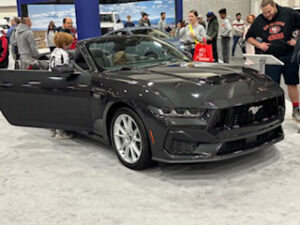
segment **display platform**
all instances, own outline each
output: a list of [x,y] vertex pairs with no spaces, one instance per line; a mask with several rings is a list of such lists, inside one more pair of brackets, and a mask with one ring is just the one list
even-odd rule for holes
[[272,55],[258,54],[243,54],[243,56],[247,59],[251,61],[255,64],[259,65],[259,71],[262,71],[260,72],[265,73],[265,66],[268,65],[273,65],[284,66],[284,63],[277,58]]

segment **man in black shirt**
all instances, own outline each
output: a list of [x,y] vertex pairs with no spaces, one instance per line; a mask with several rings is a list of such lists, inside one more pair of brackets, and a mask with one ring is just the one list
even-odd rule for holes
[[131,20],[131,16],[129,15],[127,15],[127,22],[123,25],[126,27],[134,27],[135,25]]
[[279,84],[281,75],[283,74],[288,90],[289,96],[293,104],[293,118],[300,122],[299,94],[297,85],[299,84],[299,67],[296,63],[292,63],[291,60],[294,47],[292,43],[294,42],[292,34],[295,30],[300,29],[300,14],[295,10],[277,5],[273,0],[262,0],[261,5],[262,14],[258,16],[247,33],[246,38],[248,42],[256,47],[256,52],[258,53],[269,54],[274,56],[286,64],[283,66],[274,66],[266,65],[266,74]]
[[71,18],[67,17],[63,19],[63,26],[58,28],[58,32],[64,32],[72,35],[73,37],[73,42],[70,49],[74,49],[76,48],[77,40],[78,42],[76,35],[76,31],[74,27],[73,26],[73,22]]

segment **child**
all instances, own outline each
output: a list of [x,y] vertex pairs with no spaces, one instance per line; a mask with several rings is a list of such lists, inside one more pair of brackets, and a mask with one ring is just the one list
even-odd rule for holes
[[[65,51],[70,49],[71,45],[72,45],[73,39],[72,35],[69,34],[64,32],[60,32],[55,34],[54,38],[54,42],[56,47],[51,54],[50,59],[49,66],[49,70],[53,71],[62,66],[68,66],[71,64],[69,54]],[[60,140],[65,139],[69,139],[73,137],[73,135],[67,132],[62,130],[52,129],[51,132],[51,136],[56,138]]]

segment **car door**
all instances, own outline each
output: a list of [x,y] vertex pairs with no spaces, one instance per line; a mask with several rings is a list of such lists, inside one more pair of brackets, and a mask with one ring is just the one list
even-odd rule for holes
[[90,89],[91,83],[91,79],[88,73],[84,73],[72,72],[62,73],[46,71],[27,71],[17,70],[13,71],[5,70],[0,70],[0,109],[9,122],[15,125],[40,127],[84,131],[91,131],[91,118],[90,120],[91,110],[90,103],[91,93]]

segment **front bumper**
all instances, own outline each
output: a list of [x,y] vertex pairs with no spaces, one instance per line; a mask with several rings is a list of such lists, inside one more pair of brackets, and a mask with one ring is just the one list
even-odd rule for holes
[[[189,140],[183,140],[185,135],[185,137],[189,136],[183,132],[180,132],[180,135],[170,132],[167,137],[165,145],[162,152],[159,157],[153,157],[153,160],[169,163],[187,163],[204,162],[219,161],[237,157],[265,149],[284,139],[284,134],[281,125],[273,127],[270,129],[262,130],[258,133],[237,138],[222,142],[210,143],[205,143],[197,142]],[[178,136],[182,137],[180,141],[175,141]],[[177,136],[175,140],[173,136]],[[171,142],[168,140],[173,140]]]
[[[280,97],[273,102],[269,100],[265,101],[267,107],[264,106],[266,114],[263,111],[261,114],[257,113],[256,120],[252,123],[247,114],[248,110],[247,107],[251,108],[262,103],[239,106],[232,110],[242,115],[240,119],[231,109],[225,110],[225,116],[220,116],[220,112],[224,113],[224,109],[212,110],[209,114],[206,119],[184,119],[176,118],[163,121],[158,121],[156,117],[148,118],[148,130],[153,131],[155,143],[151,143],[153,160],[170,163],[184,163],[203,162],[224,160],[251,153],[268,147],[284,139],[284,134],[281,125],[284,119],[285,109],[282,99],[284,97]],[[241,126],[237,126],[240,122]]]

